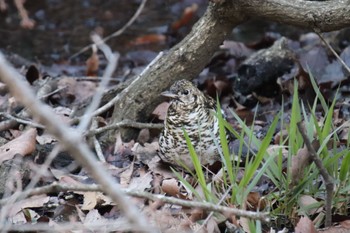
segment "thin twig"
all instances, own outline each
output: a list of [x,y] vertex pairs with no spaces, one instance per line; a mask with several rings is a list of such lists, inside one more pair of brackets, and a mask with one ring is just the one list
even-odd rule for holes
[[[139,16],[144,8],[145,4],[146,4],[147,0],[142,0],[142,1],[134,15],[130,19],[122,28],[108,36],[104,38],[103,37],[103,42],[105,42],[114,37],[116,37],[122,34],[126,29],[132,25]],[[82,49],[78,52],[69,57],[69,60],[77,56],[91,48],[92,44],[90,44]]]
[[[75,222],[63,223],[57,223],[51,222],[54,224],[42,223],[16,225],[12,225],[8,226],[7,231],[20,232],[59,232],[57,233],[66,232],[134,232],[136,229],[131,226],[124,218],[118,218],[120,219],[109,220],[105,219],[102,221],[95,221],[89,222],[89,221],[82,223]],[[144,232],[141,228],[138,232]]]
[[126,127],[142,129],[146,128],[149,129],[161,129],[165,126],[161,123],[156,124],[154,123],[148,123],[136,122],[128,120],[124,120],[118,123],[114,124],[113,124],[103,127],[95,129],[91,129],[86,135],[86,136],[90,136],[103,133],[104,132],[110,130],[117,129],[122,127]]
[[325,202],[326,215],[325,226],[327,227],[331,226],[332,222],[332,206],[333,190],[334,186],[333,179],[324,166],[321,159],[318,156],[315,150],[307,136],[305,132],[305,130],[301,122],[298,122],[297,125],[300,132],[303,138],[305,144],[309,153],[310,157],[312,160],[316,165],[324,181],[326,189],[326,204]]
[[99,105],[103,95],[103,92],[106,88],[111,78],[113,73],[115,70],[117,66],[118,62],[120,56],[119,53],[113,53],[109,46],[107,46],[97,34],[94,34],[90,37],[97,46],[104,54],[107,60],[108,60],[108,64],[103,75],[103,79],[98,88],[89,106],[86,110],[82,118],[78,127],[78,129],[82,132],[86,130],[91,120],[93,112],[97,109]]
[[[9,211],[13,205],[14,203],[18,202],[18,201],[26,198],[29,193],[30,195],[30,190],[32,190],[39,181],[42,176],[47,172],[48,168],[53,160],[60,151],[61,150],[60,146],[55,146],[53,150],[52,150],[47,158],[44,163],[40,167],[40,168],[35,170],[36,174],[32,177],[30,182],[26,187],[24,192],[22,189],[17,191],[10,196],[11,197],[5,198],[9,201],[3,202],[3,208],[1,208],[2,212],[5,211]],[[10,227],[7,223],[5,227],[3,223],[1,227],[0,225],[0,229],[6,228],[8,230]]]
[[323,37],[318,31],[315,31],[315,32],[323,42],[330,50],[343,66],[348,72],[350,75],[350,69],[346,63],[344,61],[337,53],[332,47]]
[[61,144],[79,163],[83,165],[95,180],[100,184],[103,189],[119,207],[122,213],[124,213],[131,225],[138,229],[143,229],[148,232],[154,232],[152,228],[146,220],[145,216],[139,211],[133,203],[128,202],[127,197],[119,190],[121,189],[112,177],[102,166],[97,160],[86,143],[85,143],[81,134],[74,129],[70,128],[66,124],[62,123],[56,114],[54,114],[51,108],[39,101],[31,90],[29,84],[21,80],[20,74],[6,61],[2,53],[0,53],[0,80],[6,84],[7,84],[12,95],[25,106],[29,109],[33,116],[37,118],[40,123],[46,126],[47,131],[56,137],[62,144]]
[[[213,215],[214,213],[212,210],[209,214],[198,229],[195,232],[195,233],[200,232],[202,232],[202,229],[208,222]],[[225,193],[222,196],[217,204],[218,205],[220,205],[224,201],[231,191],[234,184],[231,184],[227,189]]]
[[[105,163],[106,161],[105,157],[104,157],[102,149],[100,144],[98,140],[97,139],[96,135],[93,135],[92,138],[96,154],[100,161]],[[98,126],[98,122],[95,116],[92,121],[91,128],[91,130],[93,130],[97,128]]]
[[52,91],[52,92],[46,94],[40,97],[40,99],[44,99],[55,94],[60,92],[66,89],[68,87],[65,86],[63,87],[57,88],[57,89]]
[[[255,220],[260,220],[266,222],[270,221],[268,213],[262,213],[237,209],[228,207],[222,206],[215,204],[204,202],[200,202],[184,200],[172,197],[167,197],[163,195],[159,194],[153,194],[146,192],[124,189],[123,188],[122,192],[127,195],[135,197],[148,199],[154,201],[160,201],[171,204],[188,207],[205,209],[205,210],[223,213],[232,214],[242,217],[244,217]],[[89,192],[87,191],[103,192],[101,186],[95,184],[91,185],[82,184],[76,185],[62,184],[55,182],[51,184],[46,186],[35,188],[31,190],[24,191],[26,196],[30,196],[50,193],[54,192],[75,191],[82,191]],[[11,197],[1,200],[0,201],[0,205],[2,205],[8,201]]]
[[[127,87],[120,93],[107,103],[101,107],[99,108],[91,114],[91,117],[100,115],[101,114],[107,111],[114,106],[114,104],[120,100],[127,92],[128,94],[128,88],[130,85]],[[163,52],[160,52],[147,66],[135,79],[133,82],[138,78],[142,76],[143,72],[144,73],[152,67],[152,65],[156,63],[164,54]],[[81,117],[78,117],[71,120],[70,124],[75,124],[81,121]]]
[[0,112],[0,116],[2,116],[15,121],[18,123],[31,126],[32,127],[36,128],[45,129],[45,126],[42,125],[31,121],[22,119],[14,116],[8,113],[4,112]]

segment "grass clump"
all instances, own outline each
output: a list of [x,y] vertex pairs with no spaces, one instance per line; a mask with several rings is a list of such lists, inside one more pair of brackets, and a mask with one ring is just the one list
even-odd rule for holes
[[[292,99],[292,107],[289,121],[282,119],[285,114],[283,109],[274,117],[264,138],[260,141],[255,135],[253,130],[254,122],[250,127],[232,111],[232,113],[241,128],[240,132],[234,130],[230,124],[226,122],[221,112],[220,104],[218,103],[217,115],[219,122],[220,142],[216,142],[219,149],[222,162],[222,174],[220,179],[210,180],[205,174],[186,132],[185,135],[195,169],[195,176],[201,188],[203,195],[199,194],[194,187],[187,182],[178,174],[179,179],[183,182],[187,189],[192,191],[198,199],[217,204],[258,211],[269,211],[272,219],[271,226],[278,228],[285,226],[294,227],[301,216],[306,216],[313,220],[317,227],[323,226],[325,217],[324,210],[326,189],[317,167],[310,161],[302,165],[296,162],[303,153],[308,153],[304,146],[303,138],[298,130],[297,123],[302,121],[309,140],[314,142],[318,155],[334,182],[335,186],[332,202],[333,214],[348,215],[349,208],[350,174],[350,130],[345,144],[339,139],[338,133],[350,127],[345,124],[336,127],[333,122],[335,103],[335,99],[329,106],[321,94],[312,76],[311,78],[312,84],[316,97],[312,106],[306,106],[299,98],[297,81],[294,82],[294,91]],[[239,142],[238,153],[233,153],[230,149],[228,141],[226,136],[227,132],[232,133]],[[277,128],[288,130],[287,136],[280,133],[279,145],[272,145],[273,139]],[[249,228],[255,232],[262,232],[261,223],[257,221],[248,221]],[[321,103],[323,115],[316,117],[316,108]],[[262,189],[261,179],[271,188]],[[258,201],[252,204],[251,199],[253,195],[258,196]],[[237,160],[244,160],[243,168]],[[295,173],[296,168],[300,174]]]

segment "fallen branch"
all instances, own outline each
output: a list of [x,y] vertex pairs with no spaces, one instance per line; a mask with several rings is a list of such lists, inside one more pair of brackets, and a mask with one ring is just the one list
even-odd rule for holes
[[[7,225],[6,231],[23,232],[59,232],[57,233],[66,232],[76,232],[74,231],[83,232],[133,232],[135,229],[124,219],[118,219],[116,220],[109,220],[101,222],[93,222],[79,223],[75,222],[63,223],[50,224],[46,223],[26,224],[18,225]],[[143,230],[139,231],[143,233]]]
[[147,128],[148,129],[161,129],[165,126],[161,123],[157,124],[153,123],[148,123],[136,122],[128,120],[123,120],[123,121],[118,123],[112,124],[107,126],[89,130],[86,136],[90,136],[103,133],[109,130],[117,129],[123,127],[127,127],[141,129]]
[[32,127],[37,128],[43,129],[46,127],[42,125],[31,121],[22,119],[14,116],[8,113],[4,112],[0,112],[0,116],[2,116],[9,119],[21,124],[27,125]]
[[[119,94],[115,103],[113,117],[113,122],[119,122],[125,119],[129,119],[135,121],[145,121],[145,116],[149,116],[157,104],[161,103],[160,93],[168,88],[176,81],[180,79],[186,79],[190,80],[198,76],[198,75],[209,62],[212,56],[219,48],[222,43],[231,33],[233,28],[250,19],[254,18],[265,19],[276,22],[288,24],[310,29],[314,31],[328,31],[335,30],[350,26],[350,5],[345,1],[340,0],[328,1],[307,1],[297,0],[293,1],[285,0],[219,0],[211,0],[205,13],[193,27],[192,30],[186,37],[163,56],[144,73],[136,78],[127,89]],[[127,141],[138,136],[136,131],[129,129],[123,129],[121,133],[123,140]]]
[[[222,206],[206,202],[202,202],[183,200],[177,198],[171,197],[167,197],[163,195],[159,194],[153,194],[146,192],[124,189],[120,190],[125,194],[133,197],[142,198],[148,199],[154,201],[161,201],[166,203],[188,207],[196,208],[200,208],[205,210],[228,214],[232,214],[237,216],[244,217],[255,220],[260,220],[265,222],[269,222],[270,220],[268,213],[262,213],[244,210]],[[60,184],[55,182],[50,185],[45,186],[36,188],[29,190],[23,192],[25,196],[30,196],[50,193],[57,192],[76,191],[85,192],[93,191],[98,192],[104,192],[100,185],[86,185],[84,184],[76,185]],[[0,205],[2,205],[9,201],[11,197],[1,200],[0,201]]]
[[301,122],[298,122],[297,125],[300,132],[303,138],[305,144],[308,150],[310,157],[312,160],[316,165],[324,181],[326,189],[326,198],[325,202],[326,216],[325,225],[326,227],[330,227],[332,223],[332,206],[333,190],[334,186],[333,179],[330,175],[327,170],[324,166],[321,159],[318,156],[315,150],[307,136]]

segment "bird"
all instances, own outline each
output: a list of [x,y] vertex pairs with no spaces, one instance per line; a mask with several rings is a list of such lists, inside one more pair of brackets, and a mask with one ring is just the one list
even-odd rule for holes
[[172,85],[169,90],[161,93],[161,95],[171,98],[164,123],[164,127],[159,139],[159,156],[161,160],[176,167],[184,167],[193,171],[194,167],[183,132],[186,131],[200,161],[202,166],[211,165],[220,160],[220,156],[215,139],[220,145],[219,122],[216,114],[216,101],[211,97],[202,92],[188,80],[179,80]]

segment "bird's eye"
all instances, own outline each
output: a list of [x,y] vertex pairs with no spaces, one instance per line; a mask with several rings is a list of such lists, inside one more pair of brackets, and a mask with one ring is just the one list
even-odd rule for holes
[[188,90],[184,90],[182,93],[185,95],[188,95],[189,93],[189,91]]

